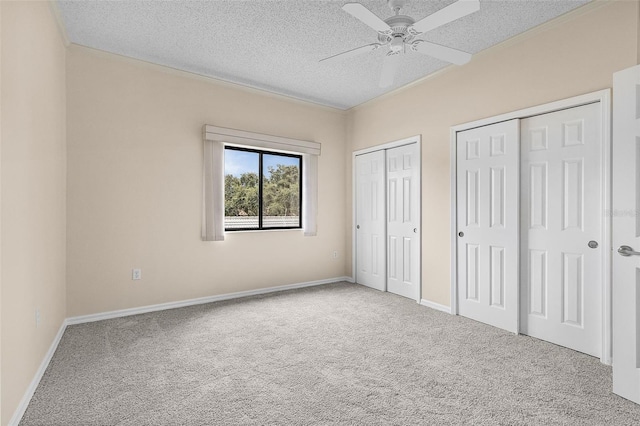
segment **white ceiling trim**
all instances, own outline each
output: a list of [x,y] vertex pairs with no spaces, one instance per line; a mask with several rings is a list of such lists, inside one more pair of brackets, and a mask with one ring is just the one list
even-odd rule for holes
[[[239,87],[245,87],[312,104],[325,106],[344,111],[378,98],[388,92],[406,86],[446,67],[448,63],[429,56],[407,52],[391,86],[387,88],[379,87],[379,76],[383,66],[384,52],[373,51],[350,60],[319,62],[320,58],[334,55],[377,40],[375,31],[339,8],[350,0],[327,1],[323,0],[287,1],[238,0],[151,2],[128,2],[55,0],[69,39],[73,43],[198,75]],[[590,0],[482,0],[479,11],[432,30],[424,37],[427,42],[477,54],[529,29],[579,7]],[[416,19],[431,15],[445,8],[457,0],[410,0],[402,12]],[[384,0],[356,0],[378,18],[390,20],[392,14]]]
[[230,88],[282,101],[296,103],[304,106],[327,111],[342,115],[346,115],[348,110],[338,108],[275,92],[260,88],[225,80],[210,76],[155,63],[94,48],[71,42],[69,48],[81,50],[93,55],[126,63],[134,66],[138,66],[172,75],[203,82],[213,85]]

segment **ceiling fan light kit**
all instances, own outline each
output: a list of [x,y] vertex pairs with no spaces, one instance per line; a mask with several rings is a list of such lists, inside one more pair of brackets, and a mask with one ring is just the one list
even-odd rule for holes
[[399,56],[409,50],[424,54],[448,62],[459,65],[465,64],[470,60],[472,55],[466,52],[422,40],[417,37],[429,31],[480,10],[479,0],[460,0],[416,22],[412,17],[400,14],[401,9],[406,5],[406,0],[387,0],[387,4],[396,15],[383,20],[361,4],[357,3],[346,3],[342,9],[376,31],[378,32],[378,42],[357,48],[322,59],[321,62],[347,58],[375,50],[384,46],[389,49],[384,58],[380,79],[380,87],[387,87],[393,84],[394,79],[399,62]]

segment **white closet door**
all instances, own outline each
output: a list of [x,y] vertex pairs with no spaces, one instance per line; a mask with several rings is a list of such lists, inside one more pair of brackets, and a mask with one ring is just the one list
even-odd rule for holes
[[602,201],[601,187],[602,172],[600,164],[601,138],[599,113],[601,104],[597,103],[524,119],[521,123],[522,170],[521,175],[521,328],[522,333],[599,357],[601,352],[601,231]]
[[419,301],[420,288],[420,186],[419,153],[417,143],[389,149],[386,153],[387,159],[387,272],[388,279],[387,286],[388,291]]
[[518,196],[519,188],[519,120],[513,120],[457,133],[457,185],[458,277],[458,314],[513,332],[518,332],[518,284],[519,240]]
[[377,151],[356,156],[356,233],[357,237],[356,244],[356,282],[382,291],[386,291],[386,250],[385,246],[386,232],[385,207],[385,151]]
[[640,255],[628,251],[640,252],[640,65],[614,74],[613,113],[613,213],[613,248],[618,252],[613,254],[613,283],[612,287],[613,315],[613,392],[625,398],[640,404]]

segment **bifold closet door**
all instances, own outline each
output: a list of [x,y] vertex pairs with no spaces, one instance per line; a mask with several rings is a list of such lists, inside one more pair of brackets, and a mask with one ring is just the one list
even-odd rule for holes
[[519,297],[518,280],[519,244],[519,120],[512,120],[457,133],[457,222],[458,242],[457,246],[458,302],[458,314],[513,332],[518,332],[518,303]]
[[382,291],[386,291],[386,253],[385,242],[386,238],[385,193],[385,151],[382,150],[356,156],[356,282]]
[[521,125],[522,167],[521,182],[521,245],[521,333],[599,357],[601,353],[602,236],[602,190],[600,104],[596,103],[523,119]]
[[387,175],[387,287],[388,291],[418,301],[420,292],[420,178],[418,145],[414,143],[409,145],[388,149],[386,153]]

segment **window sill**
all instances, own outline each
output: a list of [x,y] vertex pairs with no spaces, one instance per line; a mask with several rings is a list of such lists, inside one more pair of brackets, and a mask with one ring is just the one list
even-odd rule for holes
[[266,229],[244,230],[233,230],[229,231],[225,230],[225,234],[228,235],[246,233],[261,233],[284,232],[303,232],[303,228],[295,228],[283,229],[275,228],[273,229]]

